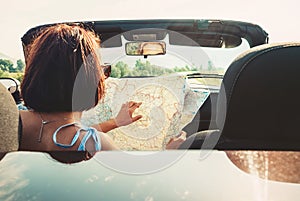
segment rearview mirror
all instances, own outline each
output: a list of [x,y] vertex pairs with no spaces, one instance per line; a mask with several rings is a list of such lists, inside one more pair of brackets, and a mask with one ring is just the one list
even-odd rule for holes
[[153,42],[146,42],[137,41],[133,42],[130,42],[126,43],[125,47],[126,51],[126,55],[136,56],[140,56],[157,55],[162,55],[166,54],[166,46],[165,42],[161,41]]

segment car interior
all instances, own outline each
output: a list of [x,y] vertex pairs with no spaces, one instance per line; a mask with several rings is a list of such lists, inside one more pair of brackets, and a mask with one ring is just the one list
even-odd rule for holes
[[[183,45],[184,40],[179,39],[183,35],[191,38],[200,45],[221,48],[228,48],[239,45],[242,37],[247,39],[251,49],[238,57],[229,66],[224,76],[219,90],[212,90],[209,96],[196,114],[194,118],[183,130],[187,132],[188,140],[179,148],[184,149],[200,149],[211,148],[225,150],[232,149],[241,150],[245,149],[264,150],[299,150],[299,137],[296,133],[298,118],[298,109],[297,105],[299,97],[296,93],[298,84],[297,82],[298,44],[287,43],[279,44],[268,44],[268,34],[257,25],[241,22],[213,20],[136,20],[134,21],[109,21],[75,22],[88,29],[92,29],[97,32],[104,44],[105,48],[122,46],[121,33],[128,41],[141,41],[155,36],[155,40],[162,40],[168,33],[171,44]],[[22,38],[25,60],[31,42],[43,28],[52,25],[49,24],[31,28]],[[152,28],[153,30],[146,32],[141,28]],[[13,96],[19,91],[13,91]],[[175,35],[175,31],[182,35]]]

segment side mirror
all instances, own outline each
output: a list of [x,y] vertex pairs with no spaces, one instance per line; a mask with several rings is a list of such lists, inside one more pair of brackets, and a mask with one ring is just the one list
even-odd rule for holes
[[126,55],[135,56],[141,56],[158,55],[162,55],[166,54],[166,46],[165,42],[162,41],[150,42],[134,41],[136,42],[129,42],[125,44]]
[[111,65],[106,63],[103,65],[101,65],[105,78],[106,80],[109,76],[110,78],[111,70]]

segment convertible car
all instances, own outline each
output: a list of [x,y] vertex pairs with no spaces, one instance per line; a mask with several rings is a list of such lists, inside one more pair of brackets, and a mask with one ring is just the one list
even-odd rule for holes
[[[300,72],[300,43],[284,43],[268,44],[269,34],[259,25],[246,22],[209,19],[169,19],[155,19],[151,20],[125,20],[103,21],[63,22],[69,24],[77,24],[96,33],[101,38],[101,47],[99,51],[106,78],[107,93],[104,100],[92,110],[85,112],[82,119],[83,124],[105,121],[115,115],[124,101],[132,100],[142,102],[142,106],[135,113],[144,115],[142,119],[130,125],[112,130],[108,133],[123,151],[103,151],[96,153],[90,160],[85,160],[81,152],[29,152],[19,151],[3,153],[0,163],[0,200],[142,200],[146,201],[167,200],[299,200],[300,194],[300,136],[297,131],[300,120],[300,96],[297,92],[300,88],[300,80],[298,76]],[[46,24],[29,29],[22,38],[25,61],[30,50],[30,45],[43,29],[54,24]],[[187,140],[176,150],[165,150],[166,141],[178,134],[183,129],[187,134]],[[11,93],[19,107],[22,102],[17,82],[4,78],[0,80]]]

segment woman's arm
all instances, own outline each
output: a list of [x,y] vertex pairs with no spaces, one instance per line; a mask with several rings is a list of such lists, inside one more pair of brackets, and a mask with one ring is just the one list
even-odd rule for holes
[[98,124],[92,125],[95,128],[99,131],[105,133],[111,130],[119,127],[128,125],[142,118],[142,115],[132,116],[135,110],[142,104],[141,102],[139,103],[132,101],[130,101],[123,104],[119,112],[115,118],[109,120]]
[[102,132],[104,132],[105,133],[118,127],[114,119],[110,119],[110,120],[97,124],[91,126],[95,128],[99,131]]

